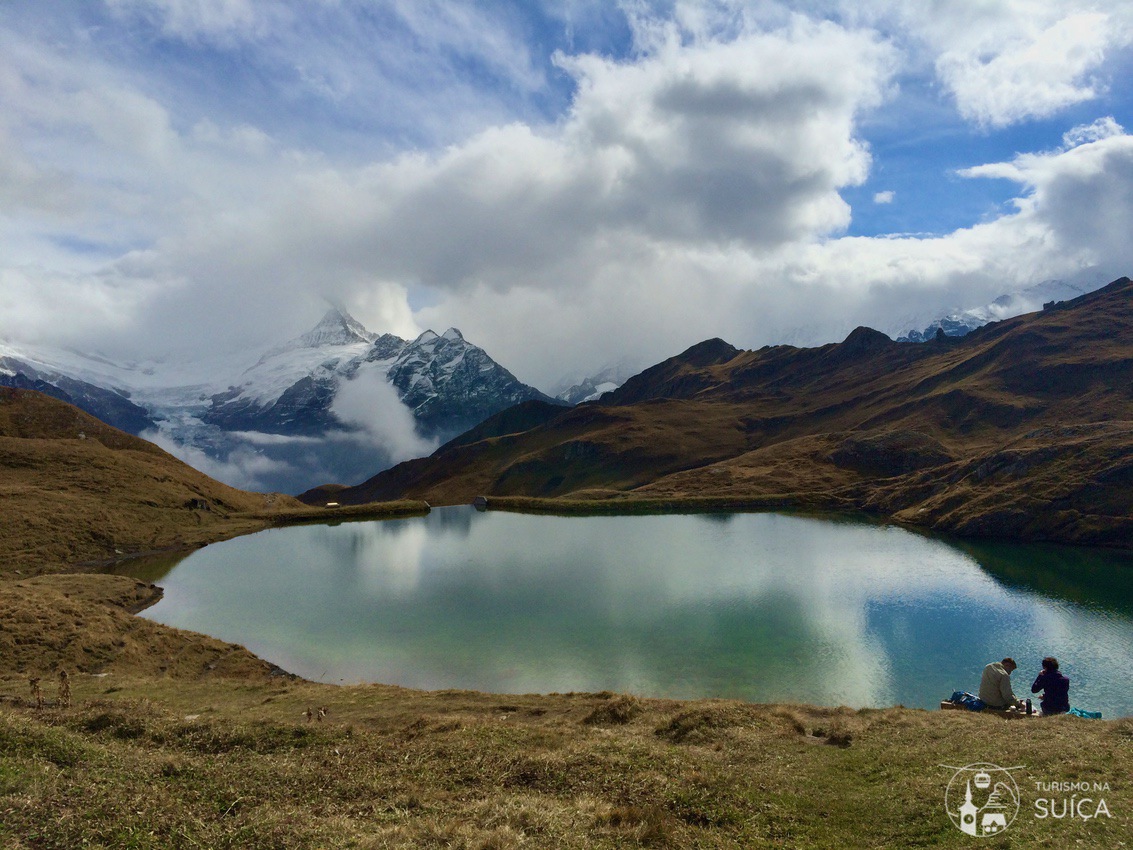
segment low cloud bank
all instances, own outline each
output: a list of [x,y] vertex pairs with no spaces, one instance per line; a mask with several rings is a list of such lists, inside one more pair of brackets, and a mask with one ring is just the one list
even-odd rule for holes
[[404,460],[432,453],[438,442],[418,437],[412,415],[378,369],[363,370],[355,379],[343,383],[331,409],[349,430],[332,431],[320,436],[293,436],[254,432],[226,432],[205,425],[188,435],[182,433],[176,438],[167,433],[152,430],[141,435],[183,461],[219,481],[246,490],[295,494],[326,483],[356,484]]
[[354,442],[367,443],[374,449],[388,454],[394,463],[430,454],[437,446],[437,441],[424,439],[417,434],[416,423],[410,410],[400,399],[395,388],[387,381],[384,371],[378,368],[363,366],[352,379],[342,383],[330,409],[344,425],[356,427],[357,432],[344,439]]

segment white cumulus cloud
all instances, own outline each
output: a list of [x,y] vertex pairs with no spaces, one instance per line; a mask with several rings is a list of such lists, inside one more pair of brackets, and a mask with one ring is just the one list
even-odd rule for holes
[[1094,0],[1050,0],[1038,3],[1027,0],[954,0],[911,4],[900,0],[870,0],[851,2],[838,3],[847,16],[886,28],[907,45],[915,57],[922,56],[934,66],[936,74],[965,118],[987,127],[1001,127],[1028,119],[1051,116],[1066,107],[1095,99],[1108,84],[1102,70],[1105,59],[1133,42],[1133,9],[1126,3],[1101,3]]

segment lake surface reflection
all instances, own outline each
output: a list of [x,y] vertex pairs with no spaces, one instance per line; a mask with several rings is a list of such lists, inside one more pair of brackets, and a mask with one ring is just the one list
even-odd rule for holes
[[862,707],[898,704],[931,708],[955,689],[976,690],[982,665],[1010,654],[1019,661],[1014,690],[1024,697],[1044,655],[1055,654],[1071,678],[1071,704],[1113,715],[1133,715],[1133,556],[1034,546],[959,546],[889,526],[776,514],[555,517],[443,508],[421,518],[269,530],[200,549],[165,573],[142,576],[165,587],[165,598],[143,616],[233,641],[301,676],[328,682],[381,682],[428,689],[465,688],[504,693],[610,690],[682,698],[713,696]]

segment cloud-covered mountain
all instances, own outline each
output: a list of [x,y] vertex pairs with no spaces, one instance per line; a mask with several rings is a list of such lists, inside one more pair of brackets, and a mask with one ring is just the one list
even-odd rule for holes
[[1029,312],[1036,311],[1053,302],[1068,301],[1097,288],[1101,284],[1094,285],[1057,280],[1049,280],[1038,284],[1001,295],[992,302],[984,306],[953,312],[926,322],[922,319],[909,319],[904,327],[923,326],[923,330],[911,329],[896,337],[898,342],[926,342],[935,338],[939,330],[949,337],[964,336],[977,328],[994,321],[999,321]]
[[131,401],[129,392],[120,388],[104,387],[82,380],[43,363],[36,363],[34,358],[24,359],[6,346],[0,344],[0,386],[22,389],[33,389],[75,405],[108,424],[133,434],[154,427],[155,423],[145,408]]
[[[236,370],[231,362],[214,370],[215,378],[182,384],[186,370],[162,380],[163,364],[125,365],[94,356],[54,351],[32,353],[7,346],[0,348],[0,384],[37,389],[67,401],[124,430],[145,437],[222,481],[246,488],[295,492],[328,480],[347,480],[430,450],[501,410],[526,400],[553,400],[522,382],[452,327],[440,336],[430,329],[413,340],[372,333],[345,311],[334,308],[308,333],[263,353],[232,381],[224,377]],[[245,362],[256,355],[245,351]]]
[[518,381],[509,371],[494,361],[483,349],[466,341],[460,331],[452,327],[440,335],[429,329],[410,342],[391,334],[373,335],[345,312],[333,308],[312,331],[268,353],[242,375],[240,383],[212,396],[209,408],[202,415],[202,421],[229,431],[255,431],[285,435],[309,435],[350,428],[358,417],[336,405],[345,382],[361,381],[363,375],[381,374],[396,391],[398,400],[409,409],[421,437],[448,439],[508,406],[532,399],[550,400],[543,393]]
[[592,374],[581,377],[566,378],[560,382],[555,394],[556,398],[571,405],[596,400],[606,393],[617,389],[628,379],[640,371],[643,365],[635,360],[624,358],[614,363],[608,364]]

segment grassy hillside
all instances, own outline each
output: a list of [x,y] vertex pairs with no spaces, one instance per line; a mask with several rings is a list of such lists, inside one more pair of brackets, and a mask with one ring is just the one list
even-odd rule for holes
[[[0,388],[0,563],[0,575],[28,575],[111,561],[125,556],[176,548],[194,547],[276,523],[325,518],[326,510],[313,510],[287,495],[251,493],[226,486],[191,468],[154,445],[106,425],[70,405],[29,390]],[[409,506],[404,509],[421,510],[423,506]]]
[[[462,503],[482,494],[505,506],[513,497],[678,504],[723,499],[739,505],[792,504],[835,509],[854,508],[961,535],[1121,546],[1133,546],[1133,281],[1125,277],[1099,291],[1043,311],[990,325],[965,337],[920,344],[896,343],[875,331],[859,327],[843,343],[808,349],[781,346],[741,352],[721,340],[709,340],[640,374],[603,399],[509,430],[493,421],[425,458],[406,462],[355,487],[335,490],[335,500],[361,503],[375,499],[422,498],[434,504]],[[299,497],[316,505],[328,495],[318,489]]]
[[[58,402],[26,392],[0,395],[0,472],[4,555],[0,572],[0,846],[8,850],[71,850],[75,848],[549,848],[966,847],[943,808],[949,768],[979,762],[1027,766],[1019,776],[1023,808],[1008,833],[988,846],[1115,848],[1130,844],[1133,807],[1133,719],[1086,721],[1068,717],[1010,721],[991,716],[894,708],[862,710],[708,700],[681,702],[612,694],[498,695],[451,691],[427,693],[380,685],[339,687],[298,680],[239,646],[150,622],[133,615],[161,592],[149,583],[88,571],[110,554],[195,545],[273,523],[350,516],[351,510],[295,508],[290,499],[233,491],[194,472],[153,447],[107,428]],[[1036,819],[1037,782],[1109,782],[1103,796],[1112,816],[1085,821]],[[716,452],[706,431],[697,452]],[[420,505],[396,504],[390,513],[421,509]]]

